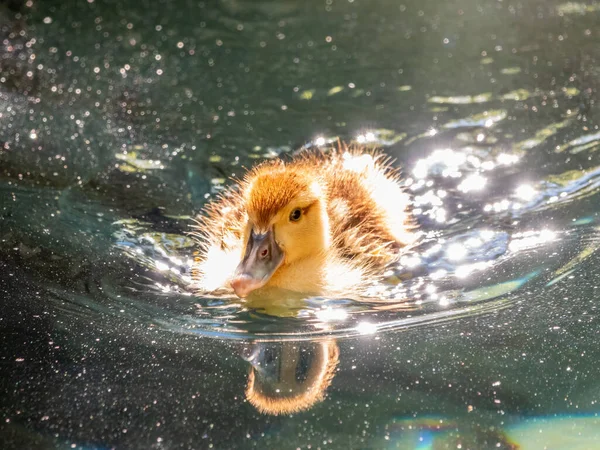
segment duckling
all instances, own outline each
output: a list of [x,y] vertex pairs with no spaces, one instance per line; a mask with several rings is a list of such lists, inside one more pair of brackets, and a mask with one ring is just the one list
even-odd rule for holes
[[244,178],[205,208],[204,214],[199,217],[194,234],[200,239],[200,249],[193,268],[193,276],[199,289],[205,293],[230,288],[240,298],[267,292],[275,288],[310,295],[338,296],[359,293],[380,275],[383,268],[398,258],[402,249],[414,240],[413,227],[408,209],[410,197],[402,190],[398,172],[392,168],[390,159],[380,152],[356,146],[348,147],[340,144],[340,148],[316,152],[304,151],[287,163],[280,159],[263,162],[247,172]]

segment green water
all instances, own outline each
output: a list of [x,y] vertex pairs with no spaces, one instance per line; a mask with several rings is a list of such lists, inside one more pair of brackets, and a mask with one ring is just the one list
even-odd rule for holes
[[[433,448],[600,448],[599,310],[600,272],[600,136],[597,98],[600,73],[600,4],[595,2],[527,1],[239,1],[13,1],[0,5],[0,432],[1,448],[165,449],[296,448]],[[419,245],[388,271],[369,299],[283,298],[277,305],[248,305],[234,298],[196,294],[190,287],[191,218],[247,167],[258,161],[324,145],[339,139],[380,146],[401,168],[421,233]],[[296,395],[305,395],[293,414],[281,405]],[[282,367],[291,368],[292,379],[282,376]]]

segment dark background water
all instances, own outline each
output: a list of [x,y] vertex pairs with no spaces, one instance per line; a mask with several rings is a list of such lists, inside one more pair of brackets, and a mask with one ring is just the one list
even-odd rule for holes
[[[13,1],[0,5],[0,269],[0,440],[3,448],[416,448],[436,441],[440,448],[509,448],[510,438],[528,448],[543,448],[542,435],[558,446],[557,434],[583,440],[582,448],[600,448],[597,417],[600,386],[597,375],[600,268],[598,257],[599,164],[598,93],[600,46],[600,6],[597,2],[525,1],[188,1]],[[412,180],[425,246],[438,243],[447,251],[473,234],[491,228],[497,237],[473,250],[468,261],[487,263],[476,275],[455,281],[456,261],[423,257],[425,269],[406,282],[411,312],[385,311],[374,303],[354,314],[357,305],[332,302],[353,313],[340,327],[328,328],[312,317],[324,300],[317,300],[289,316],[284,310],[257,312],[228,300],[197,297],[187,293],[185,271],[164,271],[164,263],[176,270],[191,254],[188,218],[245,166],[324,138],[363,139],[369,132]],[[263,415],[244,398],[250,364],[243,357],[250,347],[309,337],[338,340],[339,363],[324,400],[303,413],[279,416]],[[475,173],[487,179],[484,190],[459,189],[459,183]],[[439,173],[450,166],[461,172],[455,178]],[[354,327],[366,318],[378,331]],[[433,285],[449,306],[425,288]]]

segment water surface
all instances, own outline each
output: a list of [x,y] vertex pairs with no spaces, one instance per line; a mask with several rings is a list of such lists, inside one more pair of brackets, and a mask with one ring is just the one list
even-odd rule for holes
[[[302,1],[117,2],[90,0],[83,2],[8,2],[0,7],[0,283],[3,305],[0,315],[0,440],[5,448],[427,448],[593,448],[600,446],[597,363],[600,223],[600,136],[597,99],[600,50],[600,6],[595,2],[527,1]],[[249,304],[228,297],[199,295],[190,288],[190,264],[195,244],[188,234],[192,217],[247,167],[261,160],[326,145],[339,139],[382,148],[401,168],[421,235],[419,244],[386,272],[367,299],[283,298],[279,304]]]

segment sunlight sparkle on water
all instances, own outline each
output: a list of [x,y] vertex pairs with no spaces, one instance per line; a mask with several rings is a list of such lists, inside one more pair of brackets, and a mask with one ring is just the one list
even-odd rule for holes
[[319,137],[315,139],[315,145],[319,146],[323,146],[326,142],[326,141],[324,137]]
[[414,202],[414,206],[420,206],[428,204],[434,206],[442,206],[443,202],[439,196],[432,190],[430,190],[421,195],[415,197]]
[[[424,214],[441,223],[446,221],[446,210],[442,208],[443,204],[442,198],[446,197],[446,192],[442,190],[438,190],[436,194],[433,190],[429,190],[422,195],[415,196],[413,213],[417,215]],[[421,206],[425,206],[430,204],[432,208],[424,210]]]
[[171,287],[168,285],[159,283],[155,283],[155,285],[158,289],[164,293],[168,293],[171,291]]
[[464,245],[469,248],[475,248],[480,247],[483,243],[482,239],[474,237],[471,237],[465,241]]
[[543,229],[539,231],[530,231],[514,234],[512,239],[509,245],[509,249],[514,252],[520,251],[521,250],[535,247],[556,240],[556,234],[553,230]]
[[322,322],[326,322],[343,321],[347,319],[348,315],[347,311],[341,309],[327,308],[323,308],[325,309],[318,310],[314,312],[315,316]]
[[401,264],[406,267],[411,268],[415,267],[421,264],[421,262],[422,262],[420,257],[416,255],[406,255],[401,258],[400,261]]
[[442,247],[441,243],[437,243],[431,247],[423,252],[423,254],[425,257],[429,257],[434,255],[439,252],[442,248]]
[[486,183],[487,183],[487,179],[479,174],[477,173],[471,175],[466,178],[458,185],[458,189],[463,192],[475,191],[480,190],[484,188]]
[[158,270],[162,271],[166,271],[169,270],[169,266],[166,264],[160,261],[155,261],[155,266]]
[[482,239],[486,240],[486,241],[491,239],[494,237],[495,233],[494,231],[490,230],[481,230],[479,233]]
[[494,162],[492,161],[485,161],[481,163],[481,168],[486,171],[490,171],[494,169],[496,166]]
[[533,199],[537,193],[537,192],[532,186],[525,184],[523,185],[522,185],[517,188],[515,193],[518,198],[525,201],[529,201]]
[[463,259],[467,256],[468,252],[467,248],[463,244],[457,243],[449,245],[446,251],[446,255],[450,261],[458,261]]
[[519,157],[516,155],[504,153],[502,153],[497,156],[497,160],[498,164],[507,165],[515,164],[515,163],[519,161]]
[[367,335],[368,334],[373,334],[377,332],[377,325],[372,323],[366,322],[361,322],[355,327],[358,333]]
[[511,204],[509,200],[505,199],[500,201],[499,201],[492,204],[488,204],[484,206],[484,211],[487,212],[492,212],[490,211],[498,212],[507,211],[509,208]]
[[439,208],[434,211],[434,215],[435,219],[438,223],[442,223],[446,221],[446,210]]
[[458,278],[465,278],[474,272],[483,270],[491,266],[494,263],[491,261],[480,262],[469,264],[465,264],[457,267],[455,271],[455,276]]
[[472,165],[476,169],[481,167],[482,163],[480,159],[476,156],[472,155],[469,155],[467,158],[467,162]]
[[357,142],[362,144],[365,143],[372,142],[376,140],[376,135],[372,132],[367,132],[365,133],[357,136],[356,141],[357,139]]
[[447,274],[447,270],[443,269],[439,269],[436,271],[431,273],[430,276],[431,279],[436,280],[444,278]]
[[173,256],[168,256],[169,260],[176,265],[181,266],[183,265],[183,260],[180,259],[180,258]]
[[455,151],[451,149],[436,149],[431,155],[426,158],[423,158],[417,161],[413,170],[413,175],[418,179],[423,179],[432,174],[440,174],[444,177],[449,177],[456,178],[462,176],[462,173],[458,169],[467,161],[467,156],[463,153]]

